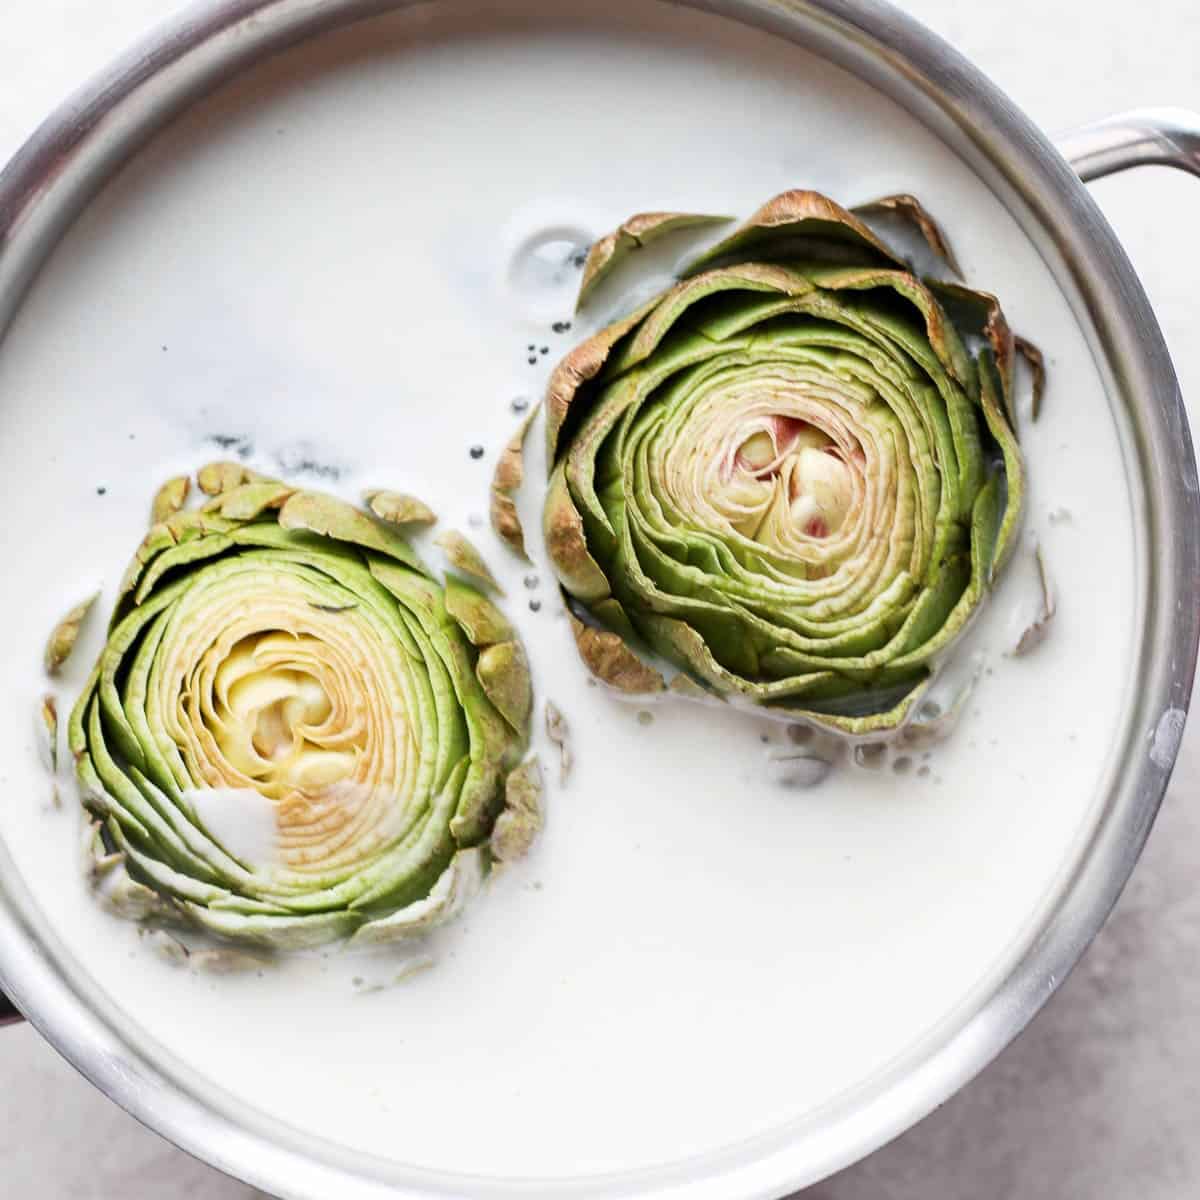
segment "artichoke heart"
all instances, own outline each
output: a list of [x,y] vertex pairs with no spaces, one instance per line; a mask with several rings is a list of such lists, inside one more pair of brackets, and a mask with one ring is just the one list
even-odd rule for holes
[[[916,220],[931,251],[949,253],[939,228],[912,197],[896,197],[851,212],[816,192],[794,191],[776,197],[692,264],[669,290],[573,349],[551,377],[546,402],[549,482],[543,516],[546,547],[585,638],[579,646],[592,670],[628,691],[635,656],[666,659],[710,694],[768,709],[848,736],[885,735],[903,724],[943,655],[979,609],[1014,546],[1023,507],[1024,469],[1011,417],[1014,341],[995,297],[960,286],[922,280],[863,220],[880,205]],[[662,677],[645,669],[655,691]]]
[[[149,532],[125,578],[104,649],[69,721],[69,740],[84,804],[98,822],[94,854],[118,859],[132,880],[162,901],[155,918],[185,920],[221,938],[268,950],[299,949],[361,934],[370,942],[409,935],[432,923],[396,917],[412,906],[424,906],[486,857],[488,841],[506,803],[506,777],[520,765],[529,741],[529,706],[497,705],[481,677],[480,663],[499,656],[509,663],[508,690],[529,693],[528,667],[511,626],[484,595],[455,580],[453,598],[426,570],[402,534],[337,498],[271,484],[275,501],[260,503],[264,480],[247,474],[221,491],[222,506],[172,512]],[[441,902],[430,911],[449,917],[452,907]]]

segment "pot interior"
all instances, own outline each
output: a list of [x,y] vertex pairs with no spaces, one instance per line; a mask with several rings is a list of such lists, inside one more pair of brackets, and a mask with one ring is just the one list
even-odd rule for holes
[[[1094,827],[1123,726],[1138,633],[1141,579],[1121,437],[1086,341],[1051,271],[991,190],[921,125],[865,85],[792,44],[697,11],[617,0],[598,15],[546,4],[427,6],[332,35],[254,69],[159,136],[86,211],[37,282],[0,352],[0,497],[6,510],[0,832],[19,894],[57,964],[155,1063],[219,1108],[298,1133],[313,1154],[347,1162],[357,1174],[430,1182],[473,1175],[479,1191],[515,1179],[565,1195],[569,1185],[682,1161],[690,1171],[749,1139],[815,1139],[828,1106],[874,1095],[892,1071],[959,1024],[1014,964]],[[842,771],[811,791],[780,785],[767,758],[787,743],[782,726],[680,703],[626,704],[587,684],[539,546],[532,571],[508,557],[481,522],[495,454],[585,322],[568,329],[580,250],[632,212],[661,209],[741,215],[788,187],[816,188],[848,205],[910,191],[942,219],[969,282],[1001,296],[1012,325],[1046,351],[1051,381],[1042,418],[1020,428],[1032,486],[1025,543],[974,635],[980,676],[956,735],[899,771]],[[45,634],[62,611],[97,586],[106,610],[162,480],[228,455],[353,497],[369,485],[414,491],[486,549],[532,657],[539,699],[552,699],[571,723],[575,765],[565,787],[551,773],[548,831],[531,859],[506,871],[434,948],[434,967],[383,991],[394,964],[324,952],[235,978],[172,968],[92,901],[79,874],[77,797],[66,779],[57,810],[31,732]],[[1053,635],[1029,658],[1009,657],[1024,615],[1021,572],[1037,539],[1060,601]],[[103,638],[96,618],[57,691],[67,709]],[[529,475],[544,467],[536,437]]]

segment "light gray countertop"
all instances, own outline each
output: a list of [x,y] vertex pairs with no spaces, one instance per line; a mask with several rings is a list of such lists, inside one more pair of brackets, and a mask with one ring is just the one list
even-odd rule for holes
[[[1174,1200],[1200,1194],[1200,890],[1193,881],[1200,850],[1200,813],[1189,802],[1200,784],[1200,724],[1192,722],[1167,802],[1145,855],[1115,913],[1083,962],[1025,1034],[969,1087],[905,1136],[848,1171],[804,1194],[814,1200]],[[1108,0],[1010,0],[998,6],[952,0],[908,0],[902,5],[973,59],[1035,120],[1051,132],[1131,105],[1170,104],[1200,109],[1200,7],[1192,0],[1142,0],[1133,7]],[[251,1200],[256,1193],[193,1161],[135,1123],[84,1082],[26,1027],[0,1034],[0,1194],[32,1200]],[[52,107],[169,9],[181,7],[176,0],[5,0],[0,32],[0,158],[6,157]],[[1198,305],[1188,276],[1200,263],[1194,216],[1200,209],[1200,181],[1164,170],[1148,169],[1094,185],[1095,193],[1144,280],[1171,347],[1195,424],[1200,416],[1200,358],[1195,354]]]

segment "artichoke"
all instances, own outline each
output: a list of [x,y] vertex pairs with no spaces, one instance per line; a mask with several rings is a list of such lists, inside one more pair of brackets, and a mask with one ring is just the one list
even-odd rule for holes
[[[1011,400],[1014,342],[995,297],[954,284],[924,281],[857,215],[814,192],[792,191],[775,198],[684,271],[674,286],[580,344],[556,367],[547,392],[547,444],[551,473],[543,514],[546,546],[573,613],[579,648],[592,670],[624,690],[661,689],[664,677],[649,663],[662,658],[679,668],[675,690],[746,703],[849,736],[888,734],[906,721],[943,656],[980,607],[1015,544],[1025,487]],[[935,253],[950,254],[938,226],[912,197],[889,197],[862,210],[907,218]]]
[[492,602],[462,578],[434,579],[396,527],[329,495],[296,489],[228,464],[200,472],[200,487],[213,497],[200,509],[172,511],[148,532],[121,584],[106,644],[69,721],[69,740],[84,803],[95,819],[87,842],[93,882],[130,915],[188,922],[217,936],[273,950],[307,947],[349,937],[369,943],[407,936],[449,916],[492,861],[488,839],[510,805],[525,824],[536,803],[537,766],[522,762],[529,738],[531,687],[525,655],[510,624]]

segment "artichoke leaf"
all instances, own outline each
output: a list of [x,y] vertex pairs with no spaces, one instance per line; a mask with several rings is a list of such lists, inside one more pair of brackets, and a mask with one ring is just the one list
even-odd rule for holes
[[166,520],[184,507],[190,491],[191,480],[188,475],[172,477],[161,486],[153,499],[151,513],[151,523],[155,525]]
[[506,783],[504,809],[496,821],[489,844],[492,856],[501,863],[512,863],[526,856],[544,825],[543,784],[540,762],[535,755],[509,773]]
[[868,259],[899,266],[901,262],[885,244],[855,214],[815,191],[795,189],[777,195],[759,208],[739,229],[692,261],[686,269],[690,275],[722,259],[736,254],[742,258],[765,254],[769,259],[774,251],[791,249],[797,239],[813,239],[817,252],[823,249],[822,242],[834,243],[866,255]]
[[490,492],[490,521],[493,529],[520,558],[527,562],[531,561],[525,547],[523,527],[514,500],[522,485],[524,477],[524,445],[531,424],[540,408],[540,404],[533,407],[510,439],[499,457],[493,476]]
[[478,549],[462,534],[455,530],[447,530],[434,539],[434,544],[441,548],[453,568],[470,576],[498,594],[503,595],[503,591]]
[[494,706],[515,731],[527,727],[532,706],[532,683],[528,662],[522,647],[518,641],[506,641],[487,646],[480,652],[476,666],[476,674],[483,689]]
[[414,496],[396,491],[382,490],[369,490],[364,495],[364,501],[374,516],[384,522],[395,525],[430,526],[437,522],[436,514],[422,501]]
[[892,214],[902,219],[920,235],[934,255],[943,260],[953,273],[961,279],[962,271],[944,232],[939,224],[915,196],[905,193],[886,195],[873,201],[855,206],[851,211],[859,216],[868,217],[884,214]]
[[1016,351],[1027,364],[1032,376],[1032,388],[1030,406],[1030,420],[1036,422],[1041,414],[1047,376],[1044,356],[1039,348],[1026,338],[1016,335],[1013,340]]
[[561,711],[552,701],[546,700],[545,705],[545,728],[547,737],[552,744],[558,748],[560,761],[559,782],[563,786],[567,781],[573,761],[570,740],[570,732],[568,723]]
[[261,480],[265,478],[243,464],[235,461],[216,461],[203,465],[198,471],[196,477],[197,484],[202,492],[211,497],[230,491],[244,484]]
[[643,661],[619,634],[584,623],[572,613],[570,617],[573,634],[581,658],[596,679],[620,692],[631,695],[652,694],[665,690],[666,684],[662,674]]
[[47,642],[44,654],[44,665],[48,674],[55,675],[65,665],[74,649],[79,637],[83,623],[101,593],[97,592],[72,608],[56,625]]
[[633,253],[667,235],[684,230],[703,228],[730,223],[732,217],[668,212],[637,213],[626,220],[615,230],[601,238],[592,246],[586,259],[576,304],[576,311],[582,308],[597,286],[616,268]]

